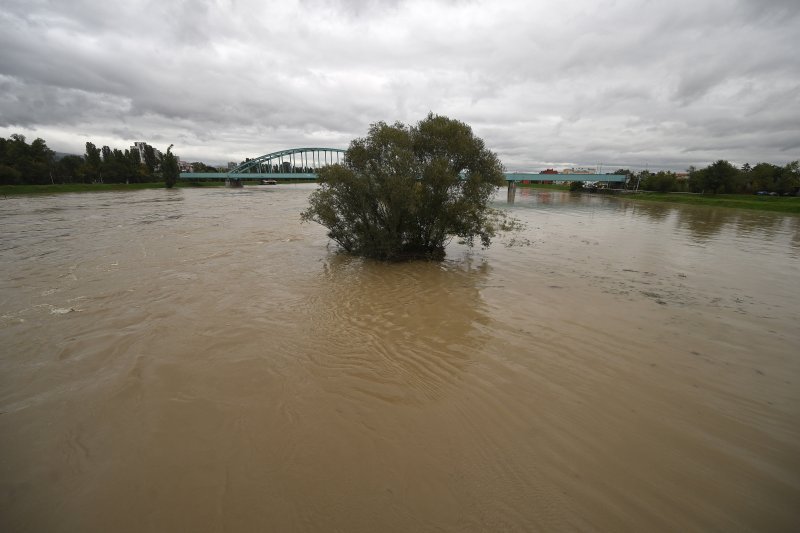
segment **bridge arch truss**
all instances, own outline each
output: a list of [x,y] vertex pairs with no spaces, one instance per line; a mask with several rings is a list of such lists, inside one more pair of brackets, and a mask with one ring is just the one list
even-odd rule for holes
[[328,165],[345,162],[345,150],[333,148],[313,147],[305,147],[303,148],[295,148],[269,153],[253,159],[247,160],[228,172],[229,175],[254,173],[263,174],[286,174],[290,173],[307,174],[315,174],[318,169]]

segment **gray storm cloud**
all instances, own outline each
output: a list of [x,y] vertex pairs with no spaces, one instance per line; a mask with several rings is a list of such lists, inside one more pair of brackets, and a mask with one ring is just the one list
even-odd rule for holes
[[30,1],[6,0],[0,10],[0,136],[15,133],[44,137],[55,150],[82,153],[86,140],[121,148],[137,140],[174,145],[184,159],[223,162],[299,145],[346,146],[350,139],[364,134],[372,121],[416,121],[431,111],[467,121],[511,169],[536,170],[551,165],[645,166],[681,169],[723,158],[737,163],[765,161],[781,164],[800,157],[800,58],[794,51],[800,7],[795,1],[616,2],[360,1],[311,0],[270,2],[224,0],[184,2]]

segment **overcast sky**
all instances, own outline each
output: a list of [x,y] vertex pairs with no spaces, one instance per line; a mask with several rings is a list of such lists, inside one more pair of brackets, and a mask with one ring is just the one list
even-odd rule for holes
[[539,170],[547,167],[586,166],[683,169],[725,158],[737,164],[765,161],[780,164],[800,158],[800,1],[794,0],[521,1],[287,0],[276,2],[249,0],[126,0],[3,0],[0,4],[0,137],[15,133],[44,138],[53,150],[83,154],[85,141],[122,149],[141,139],[163,150],[172,142],[183,160],[214,162],[237,161],[293,146],[345,147],[376,121],[415,123],[431,111],[467,122],[501,158],[508,170]]

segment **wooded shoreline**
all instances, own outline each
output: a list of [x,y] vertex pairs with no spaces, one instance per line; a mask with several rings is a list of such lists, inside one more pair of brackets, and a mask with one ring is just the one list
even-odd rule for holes
[[[794,214],[800,214],[800,197],[782,197],[730,194],[707,195],[695,194],[643,192],[627,193],[614,196],[633,201],[659,202],[701,206],[746,209]],[[7,196],[50,194],[95,192],[124,191],[165,188],[164,182],[150,182],[152,183],[112,184],[66,184],[44,185],[0,185],[0,195]],[[223,187],[225,182],[205,181],[201,182],[178,182],[176,188]],[[544,184],[520,184],[519,187],[563,191],[568,191],[568,185]],[[576,194],[592,194],[586,192]]]

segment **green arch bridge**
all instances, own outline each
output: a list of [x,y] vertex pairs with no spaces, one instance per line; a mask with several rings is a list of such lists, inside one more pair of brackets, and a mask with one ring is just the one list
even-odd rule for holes
[[[267,180],[281,181],[294,180],[317,180],[317,170],[327,165],[345,162],[345,149],[313,147],[303,147],[283,150],[266,154],[256,158],[247,160],[227,172],[211,173],[180,173],[180,180],[225,180],[228,185],[238,187],[246,180],[258,181]],[[524,181],[572,181],[595,182],[624,182],[627,176],[608,174],[542,174],[530,172],[507,172],[504,176],[510,187],[517,182]]]

